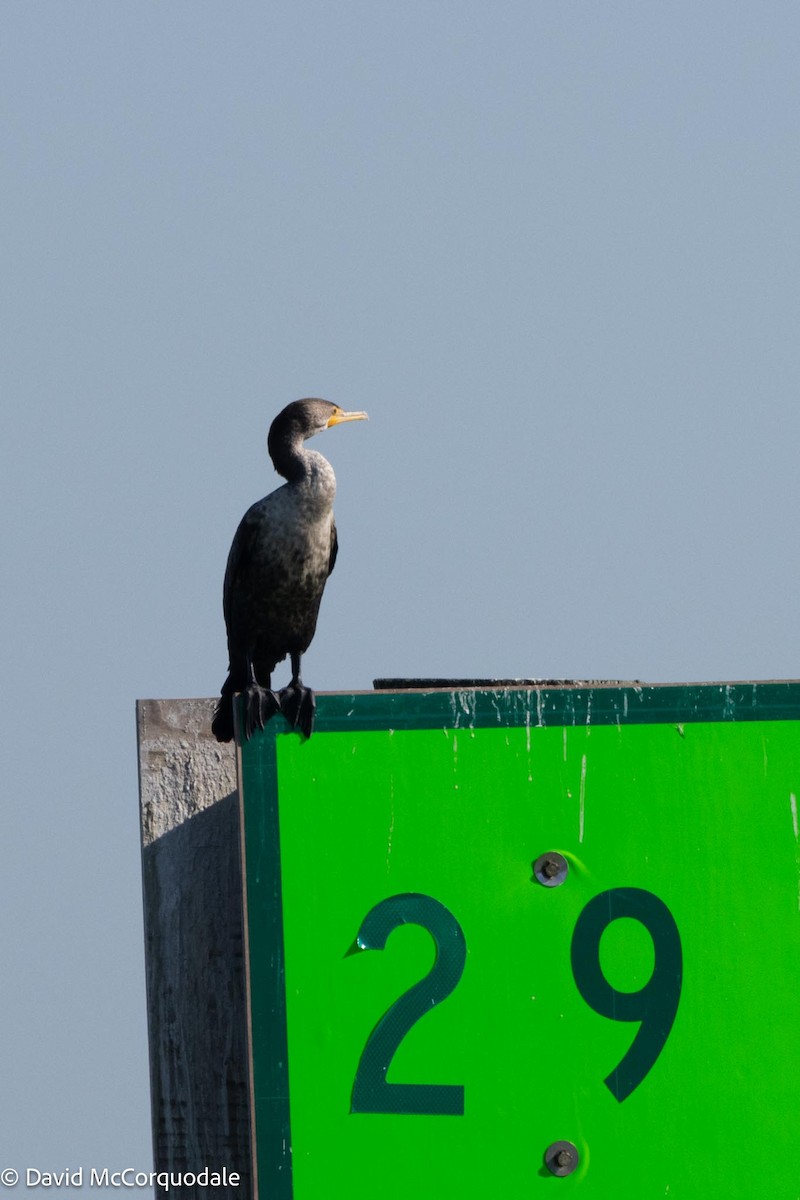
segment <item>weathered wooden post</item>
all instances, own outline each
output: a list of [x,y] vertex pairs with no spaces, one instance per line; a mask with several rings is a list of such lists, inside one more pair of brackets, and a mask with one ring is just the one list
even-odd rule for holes
[[139,751],[146,971],[155,1170],[179,1175],[226,1172],[241,1176],[238,1182],[212,1187],[192,1183],[156,1189],[161,1196],[250,1198],[251,1187],[245,987],[242,945],[242,900],[235,753],[231,746],[220,746],[210,734],[212,700],[144,700],[137,705]]

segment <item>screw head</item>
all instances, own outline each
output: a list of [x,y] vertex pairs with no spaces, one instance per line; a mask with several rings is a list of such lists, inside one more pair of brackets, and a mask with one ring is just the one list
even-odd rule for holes
[[564,856],[556,852],[549,852],[542,855],[532,864],[534,876],[540,884],[546,887],[554,887],[559,886],[566,880],[569,869],[569,864]]
[[579,1164],[579,1156],[577,1148],[571,1141],[559,1141],[550,1145],[545,1152],[544,1161],[546,1166],[554,1176],[563,1177],[572,1173]]

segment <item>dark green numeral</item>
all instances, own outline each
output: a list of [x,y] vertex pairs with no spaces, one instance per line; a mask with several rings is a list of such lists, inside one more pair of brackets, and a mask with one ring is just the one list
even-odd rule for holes
[[[666,905],[652,893],[638,888],[615,888],[597,895],[585,906],[578,919],[572,939],[571,959],[574,978],[582,997],[599,1014],[616,1021],[640,1021],[641,1025],[628,1051],[618,1065],[604,1081],[617,1100],[621,1102],[639,1085],[656,1061],[671,1030],[680,998],[682,975],[682,955],[680,937],[675,921]],[[652,974],[646,985],[637,992],[619,992],[604,977],[599,960],[600,939],[606,928],[615,920],[623,917],[633,918],[643,924],[652,937],[655,951],[655,962]]]
[[386,1076],[393,1057],[402,1040],[420,1017],[449,996],[460,980],[465,964],[466,946],[462,929],[452,913],[436,899],[424,894],[407,893],[385,899],[376,905],[363,920],[357,939],[358,948],[383,950],[392,931],[400,925],[410,923],[419,925],[430,931],[436,946],[436,959],[430,972],[396,1001],[380,1020],[366,1043],[359,1062],[352,1093],[351,1112],[444,1115],[464,1115],[464,1089],[462,1085],[387,1083]]

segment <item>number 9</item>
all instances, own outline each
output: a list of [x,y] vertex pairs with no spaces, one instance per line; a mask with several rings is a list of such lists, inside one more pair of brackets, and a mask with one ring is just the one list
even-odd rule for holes
[[[682,953],[679,933],[675,921],[666,905],[654,894],[638,888],[615,888],[595,896],[581,912],[574,930],[571,947],[571,965],[576,984],[585,1002],[602,1016],[619,1021],[640,1021],[641,1025],[629,1049],[618,1065],[604,1081],[617,1100],[621,1103],[640,1084],[656,1061],[670,1033],[679,1003],[682,979]],[[600,938],[612,921],[628,916],[642,923],[653,938],[655,961],[651,978],[638,992],[621,992],[614,988],[603,974],[599,958]]]

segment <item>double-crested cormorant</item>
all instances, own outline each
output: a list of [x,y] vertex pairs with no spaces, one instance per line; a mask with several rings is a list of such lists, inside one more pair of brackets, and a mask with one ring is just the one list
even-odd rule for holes
[[[332,467],[322,455],[303,446],[304,440],[338,423],[368,418],[365,412],[348,412],[322,399],[303,399],[290,404],[272,421],[267,447],[275,468],[288,482],[252,506],[244,516],[233,539],[224,580],[223,606],[228,638],[229,670],[211,726],[218,741],[230,741],[233,736],[233,694],[246,692],[244,737],[248,738],[279,710],[308,737],[312,734],[315,705],[314,693],[301,682],[301,658],[314,636],[322,593],[337,556],[337,537],[333,511],[336,482]],[[290,684],[277,695],[271,688],[272,670],[289,654],[293,674]]]

